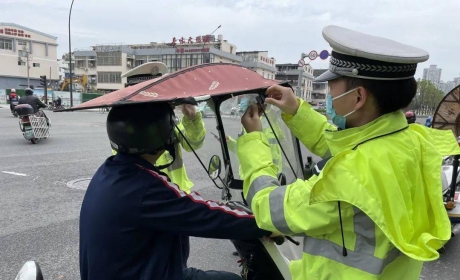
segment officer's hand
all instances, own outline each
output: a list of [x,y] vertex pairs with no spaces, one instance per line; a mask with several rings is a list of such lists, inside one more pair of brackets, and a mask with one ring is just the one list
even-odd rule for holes
[[291,88],[285,87],[278,85],[274,85],[270,87],[266,90],[267,99],[265,99],[265,103],[274,105],[279,108],[285,113],[291,115],[295,115],[299,107],[299,103],[294,93]]
[[190,121],[191,120],[195,119],[196,115],[196,109],[194,105],[188,104],[184,104],[180,106],[182,107],[181,108],[182,112],[186,118],[187,117]]
[[248,108],[243,116],[242,115],[241,121],[247,133],[250,133],[256,131],[262,131],[262,124],[260,119],[261,111],[257,104],[256,104],[249,107]]

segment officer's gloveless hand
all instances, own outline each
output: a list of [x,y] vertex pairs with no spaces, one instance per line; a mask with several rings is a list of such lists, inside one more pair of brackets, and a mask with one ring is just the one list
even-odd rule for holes
[[294,93],[291,88],[285,87],[278,85],[274,85],[269,87],[266,92],[267,98],[265,99],[265,103],[273,105],[277,107],[287,114],[292,115],[296,114],[299,107],[299,103]]

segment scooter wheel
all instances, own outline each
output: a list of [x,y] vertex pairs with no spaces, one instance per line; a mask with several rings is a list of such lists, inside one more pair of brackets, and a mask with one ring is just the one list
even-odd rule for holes
[[37,144],[38,142],[38,140],[34,138],[30,140],[32,144]]

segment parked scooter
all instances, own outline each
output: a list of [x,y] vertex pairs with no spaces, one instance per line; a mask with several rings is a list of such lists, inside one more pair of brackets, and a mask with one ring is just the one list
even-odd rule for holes
[[38,143],[40,139],[45,139],[51,136],[49,131],[50,129],[47,119],[44,117],[39,117],[35,115],[32,106],[28,104],[20,104],[15,107],[15,111],[18,115],[19,119],[19,126],[23,134],[24,138],[34,144]]

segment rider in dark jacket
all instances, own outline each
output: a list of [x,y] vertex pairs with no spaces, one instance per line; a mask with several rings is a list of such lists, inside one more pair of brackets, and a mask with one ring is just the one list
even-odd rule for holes
[[47,106],[37,97],[33,95],[33,90],[29,88],[28,87],[25,91],[25,96],[23,97],[19,100],[19,104],[27,104],[31,105],[34,110],[34,114],[38,112],[40,108],[47,108]]
[[56,107],[60,107],[62,103],[62,100],[60,95],[59,94],[54,102],[54,106]]
[[27,104],[31,105],[34,111],[34,114],[38,117],[45,117],[47,121],[48,127],[50,124],[48,117],[45,114],[44,112],[39,110],[41,108],[47,108],[47,105],[42,102],[38,97],[33,95],[33,90],[29,88],[28,87],[25,91],[25,96],[23,97],[19,100],[19,104]]
[[80,271],[82,280],[103,279],[117,280],[140,279],[171,280],[201,280],[206,279],[235,280],[243,278],[235,274],[219,271],[204,271],[194,268],[184,268],[183,264],[187,262],[188,246],[183,246],[183,242],[188,242],[188,236],[241,240],[259,238],[272,234],[258,228],[254,216],[245,212],[233,210],[214,201],[204,199],[197,192],[185,193],[163,173],[159,171],[168,165],[156,166],[157,159],[167,150],[174,156],[175,143],[174,114],[169,104],[144,103],[114,107],[109,113],[107,120],[107,131],[112,148],[117,150],[117,155],[106,160],[94,175],[89,185],[82,204],[80,215]]

